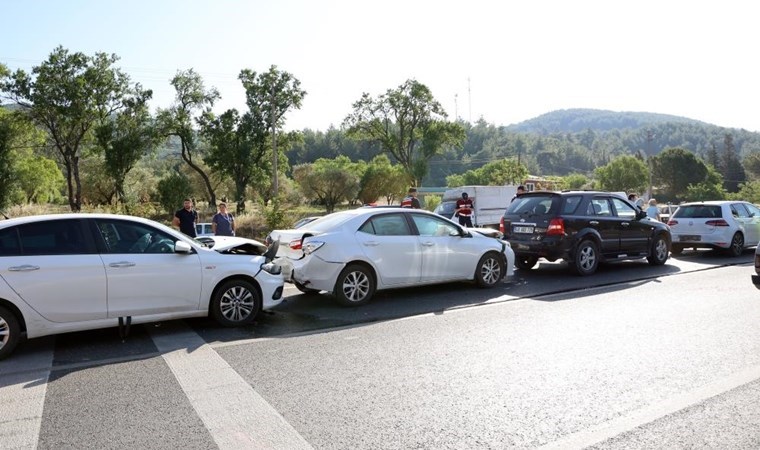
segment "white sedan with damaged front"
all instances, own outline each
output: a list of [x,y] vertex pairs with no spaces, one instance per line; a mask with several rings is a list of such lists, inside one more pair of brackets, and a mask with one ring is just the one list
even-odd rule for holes
[[466,229],[445,218],[423,210],[366,207],[329,214],[298,229],[272,231],[268,239],[278,241],[279,247],[277,263],[282,266],[285,277],[303,292],[327,291],[335,296],[339,303],[351,306],[369,302],[377,290],[459,281],[473,281],[480,287],[494,287],[506,277],[513,275],[514,254],[508,242]]

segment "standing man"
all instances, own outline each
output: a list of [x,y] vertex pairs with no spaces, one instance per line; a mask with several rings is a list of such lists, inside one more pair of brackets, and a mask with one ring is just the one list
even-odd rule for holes
[[421,205],[417,197],[417,188],[410,188],[407,196],[402,200],[401,205],[402,208],[409,208],[420,209]]
[[465,227],[473,227],[472,220],[472,215],[474,211],[474,206],[473,201],[469,197],[467,192],[463,192],[461,196],[462,198],[457,200],[456,205],[456,214],[459,218],[459,224]]
[[523,185],[519,185],[517,188],[516,193],[512,198],[510,202],[510,203],[514,201],[516,198],[525,193],[525,188]]
[[176,227],[178,227],[180,231],[190,237],[195,238],[196,236],[196,232],[195,225],[198,220],[198,213],[193,208],[193,202],[188,198],[186,198],[183,203],[183,208],[175,212],[172,224]]
[[227,207],[226,203],[222,202],[218,206],[218,213],[213,216],[212,221],[212,232],[217,236],[235,236],[235,224],[233,215],[227,211]]

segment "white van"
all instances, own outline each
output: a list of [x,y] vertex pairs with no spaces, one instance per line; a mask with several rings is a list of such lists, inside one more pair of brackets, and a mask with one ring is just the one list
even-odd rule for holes
[[474,212],[472,220],[474,227],[486,227],[498,229],[502,217],[511,200],[517,191],[517,185],[506,185],[502,186],[463,186],[450,189],[445,191],[440,204],[436,208],[434,212],[440,215],[456,221],[457,219],[454,215],[456,208],[456,201],[462,198],[462,193],[466,192],[473,202]]

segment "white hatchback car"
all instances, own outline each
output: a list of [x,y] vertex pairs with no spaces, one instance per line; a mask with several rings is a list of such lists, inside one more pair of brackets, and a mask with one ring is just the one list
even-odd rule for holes
[[480,287],[492,287],[514,272],[514,254],[508,242],[469,231],[447,219],[426,211],[409,209],[368,207],[334,213],[314,221],[298,229],[272,231],[269,238],[280,242],[277,263],[282,265],[285,275],[303,292],[327,291],[333,293],[342,305],[357,305],[368,302],[377,290],[455,281],[474,280]]
[[228,238],[211,248],[163,225],[143,218],[105,214],[63,214],[17,218],[0,221],[0,358],[7,356],[23,337],[31,338],[66,332],[109,327],[120,325],[210,315],[223,326],[250,324],[260,310],[271,308],[281,302],[284,282],[280,267],[271,262],[275,246],[270,251],[240,238]]
[[673,239],[671,249],[672,254],[680,254],[684,248],[710,248],[727,250],[732,256],[740,256],[745,248],[757,246],[760,241],[760,209],[751,203],[740,201],[706,201],[681,204],[668,220]]

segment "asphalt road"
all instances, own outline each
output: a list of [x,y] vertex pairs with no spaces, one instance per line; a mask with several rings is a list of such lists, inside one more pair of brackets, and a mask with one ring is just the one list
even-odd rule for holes
[[733,259],[712,252],[685,253],[659,268],[643,262],[606,264],[592,277],[571,276],[562,263],[545,263],[490,291],[459,284],[381,292],[371,304],[358,308],[340,308],[328,296],[302,295],[289,288],[286,302],[251,327],[223,330],[208,320],[175,321],[135,327],[124,343],[115,329],[70,334],[29,341],[10,359],[0,363],[0,448],[273,448],[759,448],[760,440],[760,294],[751,283],[752,253]]

